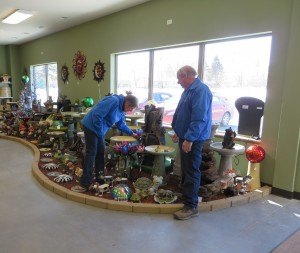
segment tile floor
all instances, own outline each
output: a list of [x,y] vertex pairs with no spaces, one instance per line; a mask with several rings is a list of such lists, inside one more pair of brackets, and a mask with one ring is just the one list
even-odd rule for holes
[[200,253],[233,253],[237,252],[250,253],[262,253],[269,252],[300,227],[300,201],[287,199],[272,195],[245,205],[212,212],[202,213],[197,217],[187,221],[178,221],[173,219],[172,215],[129,213],[101,209],[67,200],[43,188],[33,177],[31,173],[31,165],[33,156],[30,150],[18,143],[0,138],[0,252],[7,253],[51,253],[84,253],[112,253],[116,252],[129,253],[141,252],[145,253],[152,252],[161,253],[177,252]]

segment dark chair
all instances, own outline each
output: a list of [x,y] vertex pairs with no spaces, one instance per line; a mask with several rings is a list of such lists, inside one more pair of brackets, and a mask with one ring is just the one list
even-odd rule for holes
[[240,134],[247,135],[259,138],[260,136],[261,117],[263,116],[264,110],[264,103],[262,100],[252,97],[241,97],[236,100],[235,105],[236,109],[238,110],[239,114],[238,133]]

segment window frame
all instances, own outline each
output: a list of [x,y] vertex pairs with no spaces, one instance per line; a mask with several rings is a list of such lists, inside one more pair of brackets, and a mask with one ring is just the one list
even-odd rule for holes
[[[50,93],[49,84],[49,65],[56,65],[56,72],[57,88],[58,90],[58,66],[57,62],[51,62],[47,63],[44,63],[40,64],[30,65],[30,72],[31,88],[33,91],[34,77],[35,71],[35,67],[38,67],[43,66],[44,68],[45,73],[46,89],[47,100],[49,99],[49,95],[50,96],[54,97],[53,96],[52,94],[48,94]],[[57,97],[59,96],[59,92],[58,91]]]
[[[160,50],[180,48],[198,45],[199,46],[198,65],[197,70],[198,76],[202,81],[204,76],[205,48],[206,45],[214,43],[219,43],[240,40],[266,37],[270,36],[272,39],[272,32],[267,31],[269,32],[265,32],[257,34],[244,35],[240,36],[217,39],[205,41],[188,43],[162,47],[138,50],[127,52],[118,53],[114,54],[115,67],[114,70],[114,80],[116,81],[113,87],[114,89],[114,93],[117,93],[118,77],[118,56],[128,54],[130,53],[149,52],[150,55],[149,60],[149,68],[148,91],[148,99],[151,100],[153,99],[153,93],[154,87],[153,83],[154,59],[154,52]],[[162,122],[165,127],[170,127],[170,124]],[[139,122],[143,123],[143,120],[139,120]]]

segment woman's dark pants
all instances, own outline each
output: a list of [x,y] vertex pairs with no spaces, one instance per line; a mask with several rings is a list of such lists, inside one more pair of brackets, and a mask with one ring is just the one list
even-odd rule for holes
[[85,141],[86,149],[84,159],[83,170],[83,174],[80,181],[80,185],[86,188],[87,188],[91,185],[93,178],[94,166],[95,164],[95,175],[97,179],[101,170],[103,172],[104,168],[104,159],[105,145],[104,136],[98,137],[96,134],[84,127],[83,128],[85,136]]

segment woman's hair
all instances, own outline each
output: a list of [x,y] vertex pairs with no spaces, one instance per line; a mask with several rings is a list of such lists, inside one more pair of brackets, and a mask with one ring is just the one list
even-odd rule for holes
[[125,102],[127,102],[129,106],[136,107],[138,106],[138,99],[133,95],[128,95],[126,96],[125,97]]

